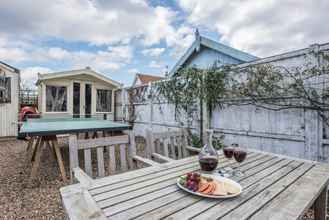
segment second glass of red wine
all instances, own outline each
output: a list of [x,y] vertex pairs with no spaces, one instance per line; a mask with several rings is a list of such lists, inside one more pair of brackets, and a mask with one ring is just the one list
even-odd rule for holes
[[[232,159],[233,158],[234,150],[233,146],[224,146],[223,148],[223,152],[224,156],[228,159]],[[219,170],[219,174],[221,174],[223,176],[228,176],[226,177],[230,176],[233,170],[231,167],[224,167],[226,168],[222,168]]]
[[[236,161],[240,164],[241,163],[246,159],[247,153],[246,151],[241,148],[235,148],[234,151],[233,156]],[[235,176],[240,177],[244,175],[244,174],[240,169],[236,168],[233,172],[233,176]]]

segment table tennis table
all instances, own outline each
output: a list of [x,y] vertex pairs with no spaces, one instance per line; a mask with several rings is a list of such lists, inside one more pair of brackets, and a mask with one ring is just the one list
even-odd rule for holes
[[59,148],[58,143],[57,135],[72,134],[87,133],[92,132],[96,135],[98,131],[108,132],[109,131],[121,131],[131,129],[130,125],[97,118],[35,118],[33,119],[27,119],[27,121],[22,124],[19,134],[29,137],[29,143],[28,141],[27,151],[32,150],[32,164],[31,177],[35,178],[39,168],[40,160],[41,156],[42,148],[45,145],[52,148],[58,163],[60,171],[63,181],[67,181],[65,169],[61,153]]

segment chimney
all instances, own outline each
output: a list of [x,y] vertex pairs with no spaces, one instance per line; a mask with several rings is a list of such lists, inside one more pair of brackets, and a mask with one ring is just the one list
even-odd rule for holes
[[195,35],[195,41],[197,42],[196,51],[198,52],[200,50],[201,38],[199,33],[198,28],[196,28]]
[[320,50],[320,45],[316,43],[312,44],[309,46],[309,47],[311,51],[312,52],[316,54],[318,54]]
[[195,40],[199,40],[198,39],[200,36],[198,29],[199,28],[196,28],[195,33]]

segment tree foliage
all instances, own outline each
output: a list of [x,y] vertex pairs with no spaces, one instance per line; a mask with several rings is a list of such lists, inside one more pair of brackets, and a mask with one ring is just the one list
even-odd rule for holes
[[210,118],[213,110],[217,107],[223,107],[227,105],[252,105],[263,108],[276,111],[294,108],[308,109],[317,111],[327,125],[328,123],[328,118],[326,113],[329,109],[329,66],[326,64],[329,57],[323,56],[324,60],[320,66],[318,63],[307,62],[296,67],[275,66],[270,64],[260,64],[241,68],[233,65],[214,66],[208,69],[203,70],[192,67],[182,68],[168,79],[157,84],[157,91],[171,103],[175,104],[177,112],[188,111],[189,107],[192,106],[200,100],[206,105]]
[[220,68],[214,67],[204,70],[198,69],[193,67],[181,68],[176,74],[172,76],[167,80],[160,83],[156,84],[156,89],[159,94],[164,97],[170,103],[175,103],[176,110],[179,114],[183,111],[188,111],[188,109],[196,103],[201,100],[205,103],[210,112],[216,107],[221,107],[221,100],[225,97],[228,90],[226,85],[230,85],[228,81],[230,78],[228,77],[229,71],[227,71],[228,66]]

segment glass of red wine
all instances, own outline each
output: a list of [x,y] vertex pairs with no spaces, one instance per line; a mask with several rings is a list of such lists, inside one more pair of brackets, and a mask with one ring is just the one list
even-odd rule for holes
[[[236,161],[240,164],[241,163],[246,159],[247,153],[245,150],[239,147],[235,147],[237,148],[234,148],[233,156]],[[232,175],[235,176],[240,177],[244,175],[242,171],[237,168],[235,168]]]
[[[228,159],[232,159],[233,157],[234,151],[234,147],[233,145],[231,146],[224,146],[223,148],[223,152],[224,156]],[[233,170],[231,167],[227,167],[223,168],[219,170],[219,174],[221,174],[223,176],[229,176],[230,174]]]

